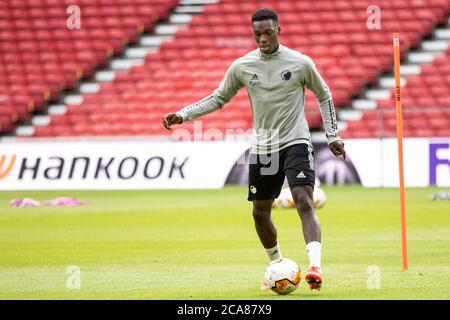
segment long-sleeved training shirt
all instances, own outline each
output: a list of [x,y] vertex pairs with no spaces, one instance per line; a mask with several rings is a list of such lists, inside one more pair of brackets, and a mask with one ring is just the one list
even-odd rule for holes
[[177,113],[186,121],[191,120],[222,108],[242,87],[246,87],[250,100],[253,116],[253,140],[251,153],[263,154],[278,151],[286,147],[300,143],[311,144],[309,128],[305,115],[305,86],[313,91],[319,103],[327,139],[329,144],[340,139],[337,133],[337,125],[335,111],[330,90],[318,72],[313,62],[309,57],[279,44],[278,51],[267,55],[262,53],[257,49],[234,61],[227,71],[218,88],[210,95],[200,101],[185,107]]

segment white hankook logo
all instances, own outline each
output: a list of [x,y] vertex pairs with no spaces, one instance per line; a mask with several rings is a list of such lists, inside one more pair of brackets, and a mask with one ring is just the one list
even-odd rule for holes
[[256,187],[252,186],[250,186],[250,189],[251,193],[256,194],[257,190]]

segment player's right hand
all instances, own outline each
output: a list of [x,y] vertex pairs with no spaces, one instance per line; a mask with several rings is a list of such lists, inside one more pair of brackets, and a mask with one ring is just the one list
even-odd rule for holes
[[171,130],[171,125],[175,124],[179,124],[183,123],[183,119],[182,118],[179,114],[174,113],[170,113],[163,116],[162,121],[163,124],[166,129]]

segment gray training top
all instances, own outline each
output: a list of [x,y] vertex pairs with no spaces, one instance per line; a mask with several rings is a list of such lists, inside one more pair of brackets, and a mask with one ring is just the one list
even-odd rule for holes
[[245,86],[250,99],[253,116],[253,140],[251,152],[261,154],[278,151],[288,146],[300,143],[310,144],[310,134],[304,110],[305,100],[305,86],[314,92],[319,103],[327,139],[329,144],[340,139],[337,132],[336,116],[331,94],[327,85],[318,72],[313,62],[309,57],[279,44],[278,51],[267,55],[262,53],[257,49],[234,61],[227,71],[218,88],[209,96],[200,101],[190,105],[177,112],[185,121],[191,120],[222,108],[237,92],[241,88]]

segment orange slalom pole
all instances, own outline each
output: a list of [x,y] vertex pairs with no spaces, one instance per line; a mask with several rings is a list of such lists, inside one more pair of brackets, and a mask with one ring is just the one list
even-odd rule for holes
[[408,267],[407,244],[406,225],[406,219],[405,196],[404,176],[403,155],[403,136],[402,113],[401,97],[400,90],[401,92],[400,73],[400,47],[399,34],[394,32],[393,36],[394,58],[395,87],[396,112],[397,134],[398,150],[399,172],[399,180],[401,224],[402,249],[403,269],[405,271]]

